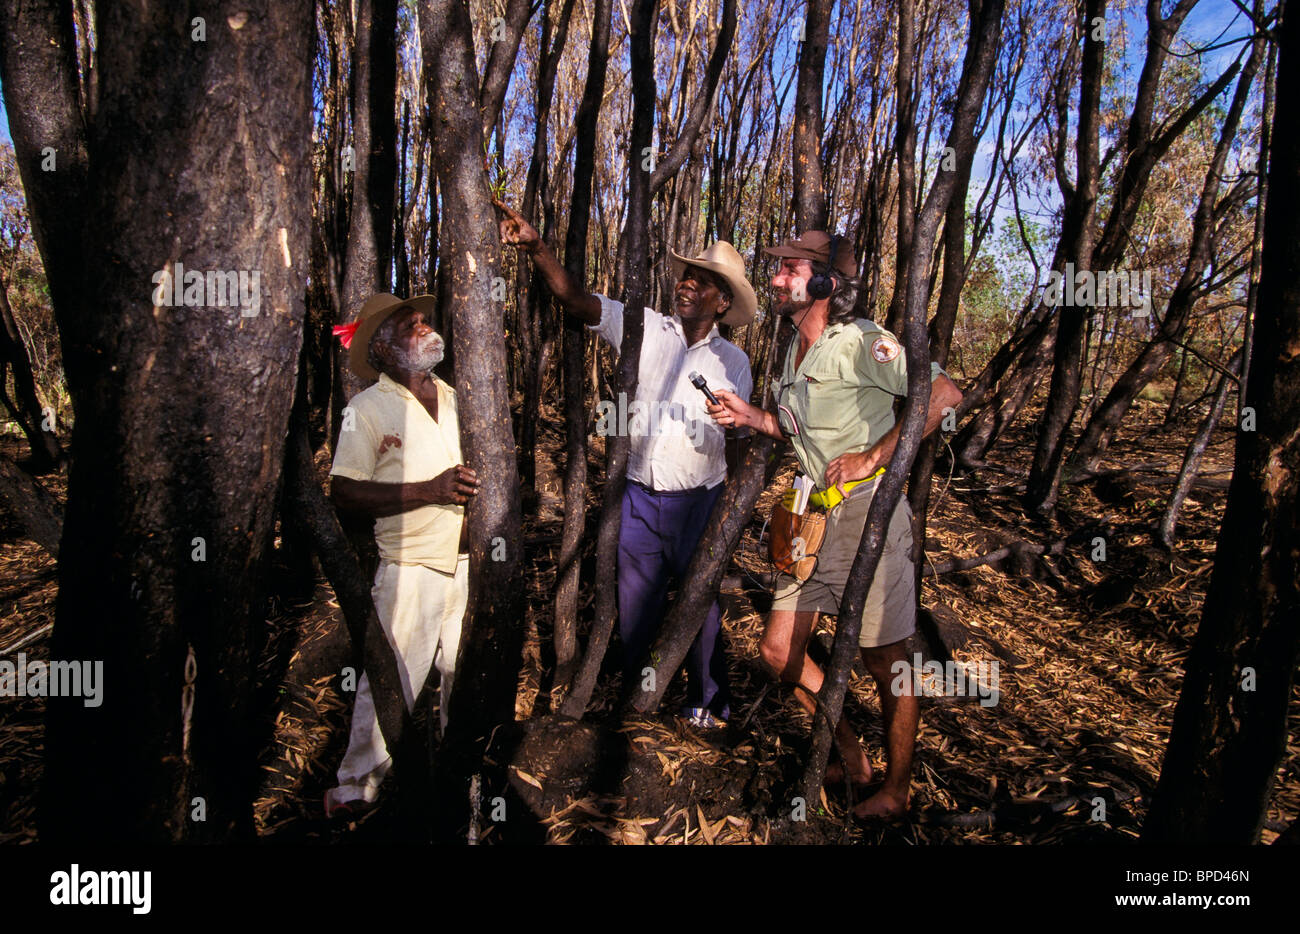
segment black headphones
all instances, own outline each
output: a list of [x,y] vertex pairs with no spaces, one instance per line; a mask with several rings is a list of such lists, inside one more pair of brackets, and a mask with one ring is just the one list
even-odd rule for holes
[[833,234],[830,239],[828,258],[827,262],[823,264],[823,271],[817,272],[808,280],[805,288],[808,295],[815,300],[828,299],[834,290],[834,265],[838,248],[841,238],[839,234]]

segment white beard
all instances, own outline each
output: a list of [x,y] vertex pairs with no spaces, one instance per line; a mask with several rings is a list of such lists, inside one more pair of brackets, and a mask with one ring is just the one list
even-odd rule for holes
[[444,343],[440,336],[435,333],[431,333],[419,344],[414,352],[408,354],[405,350],[397,347],[392,348],[393,355],[396,362],[401,368],[409,372],[426,373],[430,371],[444,360]]

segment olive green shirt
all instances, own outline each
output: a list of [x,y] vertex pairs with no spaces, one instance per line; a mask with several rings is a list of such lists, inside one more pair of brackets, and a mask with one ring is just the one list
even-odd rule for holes
[[[904,351],[894,336],[868,319],[860,318],[847,323],[830,323],[809,349],[796,369],[795,363],[799,341],[797,333],[789,346],[776,396],[778,423],[794,449],[802,471],[814,481],[818,490],[825,490],[825,470],[830,461],[843,454],[866,451],[894,426],[893,398],[907,396],[907,369]],[[937,363],[932,363],[931,381],[943,372]]]

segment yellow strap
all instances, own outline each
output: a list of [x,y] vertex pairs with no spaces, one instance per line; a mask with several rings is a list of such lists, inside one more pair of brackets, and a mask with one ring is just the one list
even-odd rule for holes
[[832,509],[844,499],[848,493],[858,486],[876,479],[885,473],[885,468],[881,467],[869,477],[842,484],[845,492],[841,494],[838,487],[832,487],[825,491],[816,491],[810,495],[809,500],[812,504],[828,510]]

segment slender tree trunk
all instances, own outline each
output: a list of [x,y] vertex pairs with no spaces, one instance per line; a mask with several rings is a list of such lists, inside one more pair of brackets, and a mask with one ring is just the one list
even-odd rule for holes
[[[858,652],[858,637],[866,597],[883,551],[886,530],[919,447],[930,396],[931,381],[925,317],[929,298],[929,265],[935,236],[957,185],[956,173],[940,172],[933,183],[918,216],[909,263],[903,335],[908,367],[908,394],[902,415],[901,432],[893,458],[873,497],[859,547],[844,590],[831,658],[818,699],[827,718],[815,718],[812,748],[802,780],[802,794],[806,801],[818,801],[833,738],[833,727],[841,715],[851,669]],[[969,0],[969,80],[957,100],[947,143],[955,152],[970,144],[997,54],[1003,11],[1003,0]]]
[[[543,278],[535,269],[529,275],[528,264],[521,263],[519,269],[521,284],[516,305],[518,311],[524,400],[520,421],[519,455],[523,488],[527,497],[536,497],[536,436],[539,411],[541,380],[547,362],[544,347],[546,326],[544,320],[549,316],[551,300]],[[524,216],[536,218],[538,202],[551,206],[548,137],[548,126],[558,64],[565,47],[574,0],[565,0],[555,24],[555,33],[552,41],[550,11],[552,4],[548,3],[540,24],[540,56],[536,83],[534,141],[522,207]],[[548,207],[541,232],[548,241],[553,238],[553,207]]]
[[[637,0],[632,12],[630,47],[633,112],[629,143],[628,211],[622,238],[626,273],[624,306],[630,313],[626,314],[615,389],[634,400],[639,377],[639,361],[644,322],[639,310],[644,306],[649,287],[649,233],[651,178],[640,156],[651,145],[655,100],[654,46],[657,27],[656,0]],[[574,677],[572,689],[561,706],[562,715],[581,719],[593,691],[617,615],[616,562],[630,439],[622,433],[607,439],[609,456],[597,542],[596,614],[584,656]]]
[[1219,193],[1227,157],[1233,143],[1254,77],[1262,60],[1264,41],[1262,35],[1254,42],[1221,129],[1214,156],[1207,169],[1194,218],[1187,260],[1158,331],[1116,381],[1085,427],[1073,455],[1075,463],[1088,471],[1095,470],[1120,424],[1140,392],[1167,361],[1187,328],[1195,304],[1202,297],[1204,272],[1212,261]]
[[96,364],[97,351],[88,339],[84,315],[90,306],[85,301],[87,157],[87,134],[78,75],[72,5],[58,0],[4,0],[0,10],[0,84],[4,93],[8,123],[35,241],[41,255],[58,327],[74,413],[79,411],[81,388],[89,386],[80,374]]
[[[371,293],[390,291],[395,178],[397,165],[395,108],[397,0],[357,0],[352,61],[353,102],[351,147],[353,152],[352,195],[340,313],[342,320],[352,322]],[[366,385],[345,366],[340,354],[339,377],[349,399]]]
[[[1065,210],[1062,238],[1066,245],[1067,267],[1087,271],[1092,269],[1096,223],[1095,218],[1100,176],[1100,107],[1105,56],[1105,0],[1086,0],[1083,26],[1084,34],[1076,146],[1077,177]],[[1052,377],[1027,486],[1026,500],[1039,514],[1050,515],[1055,511],[1066,436],[1078,406],[1082,371],[1083,336],[1092,304],[1081,306],[1069,301],[1057,306],[1058,325],[1054,351]],[[1064,285],[1073,292],[1074,281]]]
[[504,15],[501,19],[501,38],[496,38],[497,23],[493,24],[491,46],[479,96],[479,106],[482,122],[482,136],[485,140],[489,138],[498,120],[517,58],[519,45],[524,31],[536,7],[533,0],[507,0]]
[[[481,755],[493,727],[513,720],[523,641],[522,534],[517,462],[505,381],[506,361],[502,306],[490,297],[499,265],[500,241],[482,163],[482,129],[475,106],[478,84],[468,3],[463,0],[433,0],[420,8],[421,45],[430,80],[427,95],[435,120],[433,160],[440,186],[443,212],[441,234],[456,359],[455,382],[465,464],[478,473],[482,486],[467,512],[470,553],[470,595],[462,632],[447,741],[449,770],[460,781],[481,767]],[[465,787],[445,789],[449,800],[465,802]]]
[[823,92],[825,61],[828,47],[832,0],[807,0],[805,27],[806,38],[799,49],[793,145],[794,161],[799,168],[794,175],[794,211],[800,222],[800,230],[824,230],[829,218],[821,161],[821,139],[823,127]]
[[[972,134],[955,157],[956,184],[944,220],[942,282],[935,312],[929,328],[930,358],[942,367],[946,366],[962,290],[966,281],[968,266],[966,255],[966,200],[977,141]],[[913,548],[912,555],[916,576],[915,592],[919,605],[924,562],[928,507],[937,452],[941,437],[937,433],[922,444],[908,482],[908,497],[912,515]],[[963,72],[963,81],[970,80],[971,56],[977,49],[969,46]]]
[[886,328],[901,337],[906,297],[909,265],[915,226],[916,196],[915,166],[916,152],[915,102],[913,92],[913,75],[915,52],[915,0],[899,0],[897,5],[898,21],[898,46],[896,80],[896,112],[897,124],[895,150],[898,177],[897,198],[897,239],[894,289],[887,315]]
[[[1300,503],[1297,479],[1300,474],[1300,271],[1300,138],[1275,125],[1270,158],[1269,189],[1255,347],[1248,394],[1257,418],[1256,430],[1238,433],[1235,467],[1202,619],[1191,651],[1161,776],[1143,832],[1145,842],[1247,843],[1258,839],[1287,735],[1286,717],[1300,651],[1300,566]],[[1300,102],[1300,12],[1287,4],[1278,30],[1279,62],[1276,120],[1290,120]]]
[[[562,359],[565,423],[564,515],[556,585],[554,637],[556,657],[554,688],[557,699],[567,691],[577,664],[578,598],[582,557],[582,541],[586,520],[587,468],[587,411],[585,385],[586,332],[582,323],[567,315],[564,320]],[[598,0],[594,12],[586,81],[575,121],[575,150],[571,203],[565,247],[565,267],[577,282],[586,282],[587,244],[595,166],[596,132],[607,72],[612,0]]]
[[1219,376],[1213,399],[1208,412],[1188,446],[1168,504],[1160,524],[1160,538],[1165,547],[1172,548],[1175,538],[1177,521],[1183,504],[1194,483],[1199,465],[1214,431],[1222,417],[1231,383],[1235,382],[1235,376],[1239,371],[1242,354],[1240,349],[1229,364],[1229,371]]

